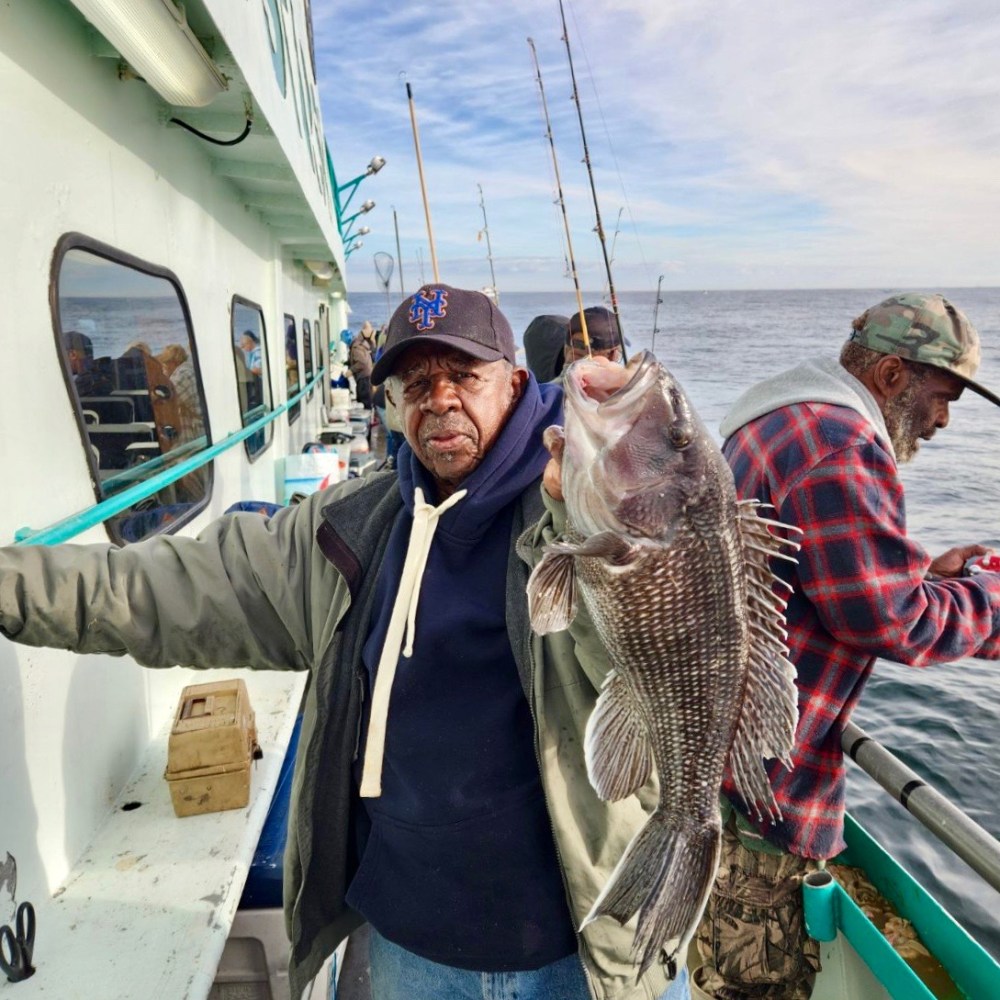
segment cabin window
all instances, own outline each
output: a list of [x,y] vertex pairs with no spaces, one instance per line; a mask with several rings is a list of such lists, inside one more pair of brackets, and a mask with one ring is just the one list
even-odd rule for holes
[[[239,296],[233,296],[231,310],[231,342],[242,423],[244,428],[273,410],[264,318],[260,306]],[[245,449],[249,460],[253,461],[270,445],[273,434],[272,422],[245,439]]]
[[271,51],[272,62],[274,73],[282,95],[286,96],[286,81],[285,42],[281,14],[278,8],[278,0],[263,0],[262,5]]
[[[311,325],[309,319],[303,319],[302,324],[302,328],[304,376],[307,385],[312,378],[313,374],[312,339]],[[310,389],[306,399],[312,399],[312,389]]]
[[[300,388],[297,337],[296,323],[294,318],[286,313],[284,317],[285,329],[286,392],[286,398],[290,399],[298,393]],[[301,410],[301,404],[297,403],[288,408],[288,416],[289,424],[293,423],[299,417]]]
[[[188,307],[178,280],[170,272],[73,233],[57,246],[53,270],[56,344],[70,396],[76,412],[98,502],[106,500],[194,456],[211,442],[204,392]],[[133,542],[154,533],[177,528],[205,505],[211,490],[212,464],[198,467],[105,521],[110,537],[117,542]]]
[[[328,316],[325,306],[321,304],[319,308],[319,317],[317,321],[315,343],[315,357],[317,368],[329,366],[329,341]],[[324,382],[328,385],[329,373],[327,371]]]

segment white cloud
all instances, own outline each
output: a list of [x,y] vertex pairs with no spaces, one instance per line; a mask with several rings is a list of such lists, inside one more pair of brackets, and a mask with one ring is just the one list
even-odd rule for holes
[[[689,0],[665,4],[651,0],[588,0],[567,5],[571,42],[605,228],[612,229],[619,207],[627,206],[615,251],[616,283],[623,288],[647,288],[664,272],[673,287],[713,287],[912,284],[997,284],[995,222],[1000,205],[1000,116],[996,112],[1000,23],[992,2],[920,0],[846,0],[824,9],[791,0]],[[361,188],[380,205],[367,221],[374,231],[350,262],[349,281],[358,289],[375,288],[370,252],[395,249],[390,205],[397,207],[405,268],[416,277],[415,249],[426,237],[403,77],[413,85],[438,252],[446,281],[486,267],[476,183],[484,188],[499,285],[513,288],[564,288],[561,219],[552,205],[554,183],[527,36],[535,38],[553,124],[578,266],[591,274],[599,258],[591,203],[556,6],[518,0],[502,6],[478,0],[406,7],[314,2],[317,60],[328,137],[341,182],[361,170],[375,151],[387,157],[388,167]]]

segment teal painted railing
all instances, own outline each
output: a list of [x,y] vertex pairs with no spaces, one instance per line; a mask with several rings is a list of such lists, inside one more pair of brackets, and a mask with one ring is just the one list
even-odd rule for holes
[[15,533],[14,544],[57,544],[68,540],[130,507],[205,465],[219,455],[240,443],[269,424],[297,403],[322,380],[325,370],[321,368],[303,388],[287,401],[240,430],[233,432],[220,441],[191,457],[183,460],[128,488],[82,511],[78,512],[42,529],[22,528]]
[[994,1000],[1000,996],[1000,964],[868,833],[849,813],[845,819],[846,851],[835,860],[840,863],[861,868],[869,880],[903,917],[911,921],[922,942],[941,964],[958,990],[932,993],[828,872],[818,872],[807,877],[803,886],[806,929],[811,936],[822,941],[832,940],[840,931],[894,1000]]

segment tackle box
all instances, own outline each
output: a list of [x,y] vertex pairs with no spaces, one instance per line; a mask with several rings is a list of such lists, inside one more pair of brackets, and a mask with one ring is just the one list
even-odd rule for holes
[[168,742],[168,759],[165,773],[175,813],[178,817],[245,807],[249,800],[251,762],[261,756],[257,738],[254,715],[244,680],[236,679],[188,686],[183,689]]

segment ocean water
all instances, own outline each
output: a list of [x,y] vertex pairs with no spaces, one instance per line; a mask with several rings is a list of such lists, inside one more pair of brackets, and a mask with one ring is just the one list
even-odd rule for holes
[[[655,353],[680,380],[706,425],[716,434],[720,420],[736,397],[754,382],[813,356],[836,356],[855,316],[899,289],[664,292],[657,310],[655,292],[620,294],[620,311],[630,353],[653,346],[654,309],[656,313]],[[853,720],[993,835],[1000,835],[1000,663],[970,659],[920,670],[882,661],[877,665]],[[1000,409],[968,391],[951,410],[951,422],[903,469],[909,533],[935,555],[954,545],[978,542],[1000,545]],[[1000,959],[1000,921],[997,894],[856,767],[849,763],[849,809],[996,958]],[[979,329],[984,347],[979,380],[1000,394],[1000,288],[940,289]],[[550,293],[501,293],[500,305],[519,340],[532,317],[545,313],[570,314],[577,308],[573,289]],[[351,329],[367,319],[380,326],[400,300],[399,294],[352,293]],[[601,303],[600,295],[583,296],[585,306]]]

